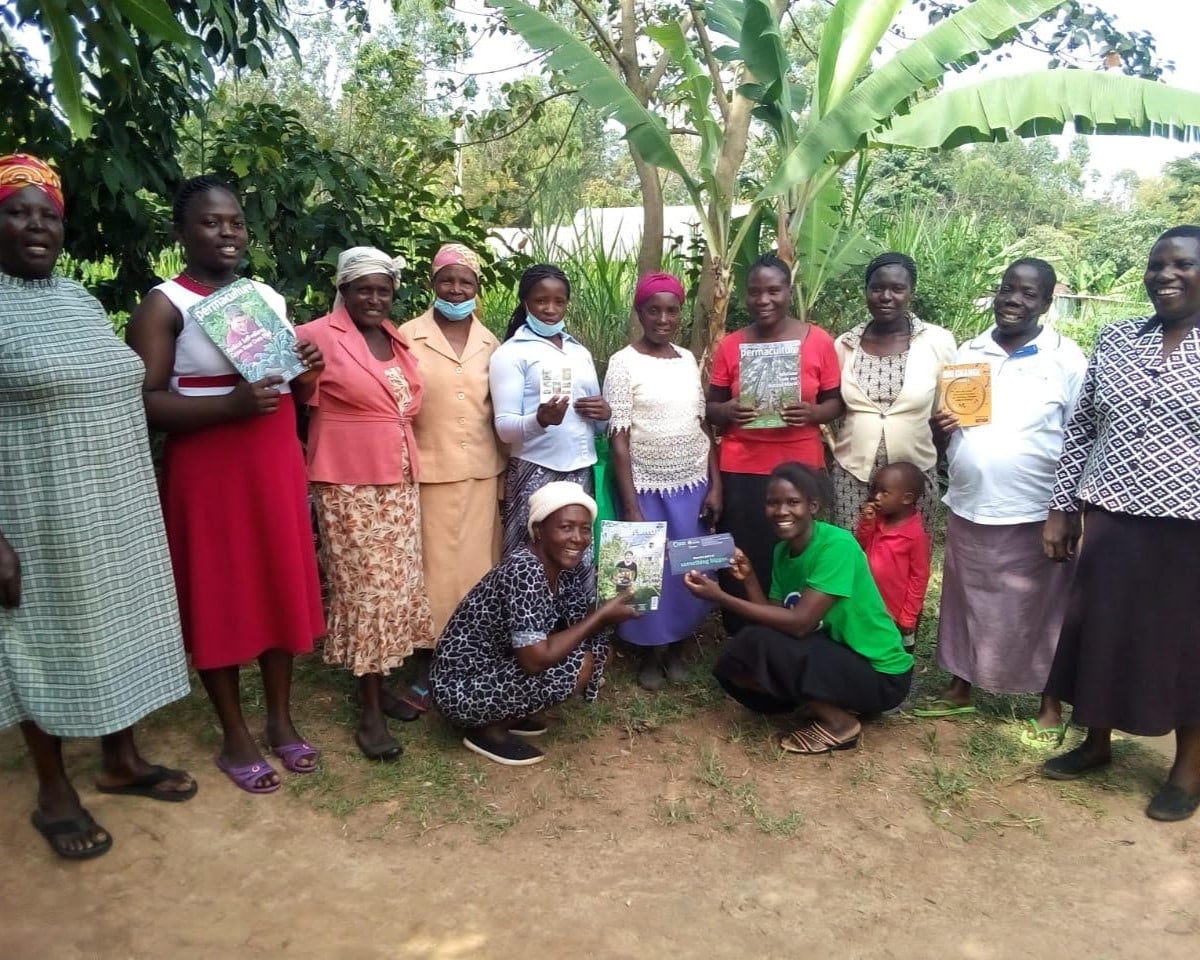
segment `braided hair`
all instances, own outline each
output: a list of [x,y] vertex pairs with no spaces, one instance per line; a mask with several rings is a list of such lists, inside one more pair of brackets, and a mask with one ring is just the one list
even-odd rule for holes
[[790,284],[792,280],[792,268],[783,260],[774,253],[768,252],[758,257],[750,266],[746,274],[747,278],[753,273],[761,269],[773,269],[783,274],[787,283]]
[[219,178],[211,175],[204,175],[185,180],[179,187],[175,195],[172,208],[172,219],[175,226],[180,227],[184,224],[188,208],[194,199],[213,190],[224,191],[237,199],[237,195],[229,185]]
[[556,280],[565,285],[568,301],[571,293],[570,283],[565,273],[555,265],[542,263],[533,265],[524,271],[518,285],[518,303],[511,316],[504,339],[510,340],[524,323],[527,311],[524,303],[538,283],[550,279]]
[[865,285],[869,285],[873,274],[882,267],[897,265],[902,267],[909,275],[911,288],[915,291],[917,284],[917,267],[915,261],[908,255],[897,252],[886,252],[874,258],[866,267],[864,281]]

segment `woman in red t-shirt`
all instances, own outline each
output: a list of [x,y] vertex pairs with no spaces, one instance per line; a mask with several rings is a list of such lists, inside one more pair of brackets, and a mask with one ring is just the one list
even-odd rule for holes
[[[795,461],[824,471],[825,458],[819,426],[841,415],[840,370],[832,338],[827,332],[792,316],[792,272],[786,263],[770,253],[754,262],[747,276],[746,304],[753,323],[723,338],[715,350],[707,398],[707,418],[721,433],[719,460],[724,497],[720,529],[733,535],[762,583],[769,578],[776,535],[763,510],[769,473],[781,463]],[[787,364],[798,361],[800,402],[788,402],[779,395],[786,392]],[[721,582],[726,591],[740,596],[741,583],[726,575]],[[726,612],[726,629],[731,632],[743,625]],[[754,426],[774,418],[778,426]]]

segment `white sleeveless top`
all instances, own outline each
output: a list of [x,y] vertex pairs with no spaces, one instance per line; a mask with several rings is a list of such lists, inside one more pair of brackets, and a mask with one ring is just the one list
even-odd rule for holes
[[[204,298],[202,294],[192,291],[175,280],[169,280],[153,287],[168,299],[181,315],[183,324],[176,341],[174,363],[170,383],[170,390],[185,396],[211,396],[228,394],[234,389],[234,385],[203,386],[180,385],[181,378],[238,376],[238,371],[202,328],[189,315],[188,308]],[[286,323],[286,304],[282,296],[267,285],[257,281],[252,281],[258,291]],[[282,393],[290,393],[289,384],[282,384],[276,388]]]

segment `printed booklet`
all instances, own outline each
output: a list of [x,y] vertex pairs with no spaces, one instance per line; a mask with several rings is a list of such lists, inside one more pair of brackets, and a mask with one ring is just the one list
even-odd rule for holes
[[986,362],[947,364],[942,369],[940,381],[940,409],[955,415],[961,427],[970,427],[991,423],[991,365]]
[[744,426],[748,429],[783,427],[782,408],[788,405],[800,402],[800,385],[799,380],[801,343],[798,339],[773,343],[741,343],[739,354],[739,403],[757,410],[757,418]]
[[633,590],[632,606],[643,612],[657,610],[662,589],[666,543],[666,522],[626,522],[605,520],[601,522],[597,567],[597,589],[600,602],[605,602],[628,590]]
[[669,541],[668,546],[668,556],[671,573],[678,576],[692,570],[704,571],[728,568],[731,564],[735,548],[733,537],[727,533],[718,533],[698,537]]
[[568,367],[550,367],[543,364],[540,368],[540,402],[544,403],[556,396],[571,398],[572,393],[572,369]]
[[276,312],[249,279],[241,279],[192,305],[188,313],[229,359],[245,379],[252,383],[270,375],[282,376],[287,383],[306,371],[295,351],[297,337],[290,323]]

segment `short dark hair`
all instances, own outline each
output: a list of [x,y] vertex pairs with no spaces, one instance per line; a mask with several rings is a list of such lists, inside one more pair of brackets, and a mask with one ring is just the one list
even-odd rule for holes
[[568,301],[571,294],[570,282],[565,273],[557,266],[543,263],[533,265],[524,271],[518,284],[518,302],[511,316],[504,339],[511,339],[524,323],[526,315],[525,301],[537,284],[547,279],[553,279],[562,282],[566,288]]
[[1155,245],[1164,240],[1179,238],[1188,238],[1200,240],[1200,226],[1194,225],[1186,224],[1176,226],[1171,228],[1166,231],[1156,240]]
[[895,461],[885,465],[876,472],[876,477],[885,472],[891,470],[896,472],[903,490],[914,495],[914,503],[919,502],[926,490],[927,479],[925,473],[913,463],[906,461]]
[[768,481],[781,480],[788,482],[810,500],[818,504],[818,513],[824,514],[833,505],[833,493],[832,488],[824,472],[802,463],[791,461],[780,464],[772,470]]
[[761,269],[771,269],[782,273],[789,285],[792,281],[792,268],[774,252],[767,252],[758,257],[750,266],[746,275],[748,280],[750,275]]
[[1052,265],[1043,259],[1032,257],[1025,257],[1013,261],[1005,270],[1005,276],[1015,268],[1023,266],[1031,267],[1037,272],[1040,285],[1045,299],[1052,300],[1057,283],[1057,277],[1056,272]]
[[213,190],[220,190],[229,194],[238,200],[237,194],[226,182],[217,177],[209,175],[202,175],[184,181],[176,191],[172,208],[172,219],[175,226],[182,226],[186,218],[188,208],[194,199]]
[[911,287],[915,290],[917,285],[917,279],[918,273],[915,261],[908,255],[897,252],[885,252],[874,258],[865,268],[864,284],[869,285],[874,272],[884,267],[896,265],[901,266],[909,275]]

